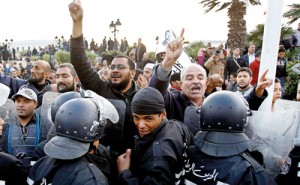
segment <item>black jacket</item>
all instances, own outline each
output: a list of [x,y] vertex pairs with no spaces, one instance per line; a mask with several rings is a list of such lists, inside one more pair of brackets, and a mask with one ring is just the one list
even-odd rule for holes
[[281,174],[277,176],[276,181],[278,184],[279,185],[283,185],[287,184],[292,185],[299,185],[300,183],[300,179],[299,175],[300,171],[300,165],[299,167],[300,161],[300,148],[299,146],[295,146],[291,152],[290,152],[289,156],[291,159],[291,166],[289,172],[286,174],[285,175]]
[[119,174],[119,178],[120,184],[134,185],[145,184],[153,185],[160,184],[168,184],[172,185],[180,181],[179,175],[182,171],[184,166],[184,155],[185,151],[184,146],[189,145],[192,140],[192,135],[188,129],[180,122],[173,120],[169,120],[165,119],[157,129],[151,134],[145,136],[141,138],[136,139],[135,147],[132,155],[131,166],[130,170],[125,170]]
[[[229,80],[231,74],[236,73],[237,73],[237,70],[241,67],[247,67],[247,64],[244,58],[240,58],[242,57],[235,59],[235,58],[231,56],[232,57],[229,57],[226,61],[225,67],[224,70],[224,79],[227,80],[225,79]],[[238,65],[236,64],[237,62],[238,64]]]
[[[121,130],[120,136],[122,136],[122,140],[118,142],[118,146],[113,147],[112,150],[118,154],[124,153],[127,148],[132,148],[133,146],[134,140],[133,136],[137,134],[136,128],[131,118],[132,117],[131,110],[131,102],[133,97],[138,89],[137,85],[133,82],[130,90],[126,93],[122,93],[115,89],[111,87],[108,81],[104,81],[100,79],[98,74],[87,60],[85,49],[84,45],[83,36],[71,39],[71,61],[80,79],[81,83],[85,89],[93,91],[103,97],[109,99],[114,99],[121,100],[126,103],[126,108],[124,125],[120,129],[116,128],[115,130]],[[113,138],[103,138],[102,144],[107,145],[111,145],[111,143],[106,143],[115,139]],[[116,137],[115,135],[111,137]]]
[[47,156],[38,161],[33,166],[30,171],[29,178],[34,181],[34,184],[39,184],[43,181],[45,184],[62,185],[108,185],[107,179],[99,169],[93,164],[84,156],[80,158],[72,160],[64,160],[66,161],[51,158]]
[[0,180],[6,181],[6,185],[27,185],[27,170],[23,165],[21,161],[20,161],[16,158],[8,154],[1,152],[0,153]]
[[195,145],[189,147],[188,151],[189,163],[190,168],[186,171],[185,182],[190,184],[215,185],[218,183],[224,183],[232,185],[272,185],[276,184],[273,179],[270,178],[268,174],[263,167],[258,164],[255,160],[246,153],[239,154],[227,157],[217,157],[209,156],[203,153]]

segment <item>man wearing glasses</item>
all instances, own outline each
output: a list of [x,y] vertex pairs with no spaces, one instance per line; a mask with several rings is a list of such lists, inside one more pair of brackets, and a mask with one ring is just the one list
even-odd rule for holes
[[[139,89],[133,80],[135,73],[135,65],[132,59],[126,56],[116,56],[112,61],[110,68],[110,75],[111,79],[108,81],[101,80],[96,72],[88,61],[86,56],[83,37],[82,28],[83,10],[80,1],[74,1],[69,5],[69,9],[73,22],[73,28],[71,42],[71,63],[73,64],[76,71],[84,88],[91,90],[106,98],[115,100],[116,101],[121,100],[126,106],[124,119],[120,127],[122,128],[115,129],[115,126],[112,126],[113,134],[108,134],[109,139],[104,137],[102,143],[106,145],[111,145],[111,150],[117,157],[120,154],[124,153],[127,148],[132,148],[134,140],[133,136],[137,134],[137,130],[131,118],[131,112],[130,105],[133,97],[137,91]],[[111,144],[113,139],[116,144],[114,148]],[[119,137],[119,141],[115,139]]]

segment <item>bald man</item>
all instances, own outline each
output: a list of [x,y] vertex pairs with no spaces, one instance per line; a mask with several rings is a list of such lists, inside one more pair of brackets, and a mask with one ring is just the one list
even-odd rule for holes
[[32,89],[38,96],[38,106],[36,107],[40,107],[42,103],[42,99],[44,92],[43,90],[45,86],[49,85],[51,83],[47,78],[50,73],[51,69],[50,65],[47,61],[39,60],[33,62],[32,67],[30,71],[30,76],[28,80],[19,79],[15,79],[10,76],[4,74],[0,74],[0,83],[2,83],[10,87],[11,92],[10,93],[9,98],[10,98],[19,91],[20,88],[22,88],[26,87]]

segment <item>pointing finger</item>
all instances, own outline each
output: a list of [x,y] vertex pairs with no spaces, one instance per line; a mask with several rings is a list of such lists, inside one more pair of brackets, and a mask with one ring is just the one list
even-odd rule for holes
[[265,78],[267,73],[269,69],[266,69],[266,71],[264,71],[261,77],[263,80]]
[[184,33],[185,29],[183,28],[182,28],[180,36],[182,38],[184,38]]

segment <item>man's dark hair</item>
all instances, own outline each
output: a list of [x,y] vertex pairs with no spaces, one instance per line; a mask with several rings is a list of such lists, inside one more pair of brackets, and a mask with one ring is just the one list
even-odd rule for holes
[[72,77],[73,76],[74,77],[78,77],[78,76],[75,70],[73,65],[69,63],[63,63],[59,65],[58,68],[65,68],[66,67],[70,69]]
[[180,73],[174,73],[171,75],[170,82],[171,83],[173,81],[180,81]]
[[137,81],[138,80],[138,76],[141,74],[143,74],[143,70],[139,68],[137,68],[136,71],[135,78],[134,76],[134,81]]
[[261,55],[261,51],[260,50],[255,53],[255,57],[260,57]]
[[237,77],[237,73],[233,73],[235,72],[231,73],[230,74],[231,76],[232,74],[235,79]]
[[23,67],[21,69],[21,73],[22,73],[27,70]]
[[250,76],[251,78],[252,76],[252,70],[250,68],[246,67],[242,67],[238,69],[237,74],[239,74],[241,72],[247,72]]
[[250,42],[249,44],[248,42],[247,49],[250,48],[251,45],[256,45],[252,42]]
[[280,48],[278,51],[278,53],[285,52],[287,51],[283,48]]
[[274,83],[280,83],[280,79],[276,77],[274,81]]
[[127,59],[127,62],[129,66],[130,70],[135,70],[135,64],[133,60],[129,57],[124,55],[119,55],[114,58],[123,58]]

